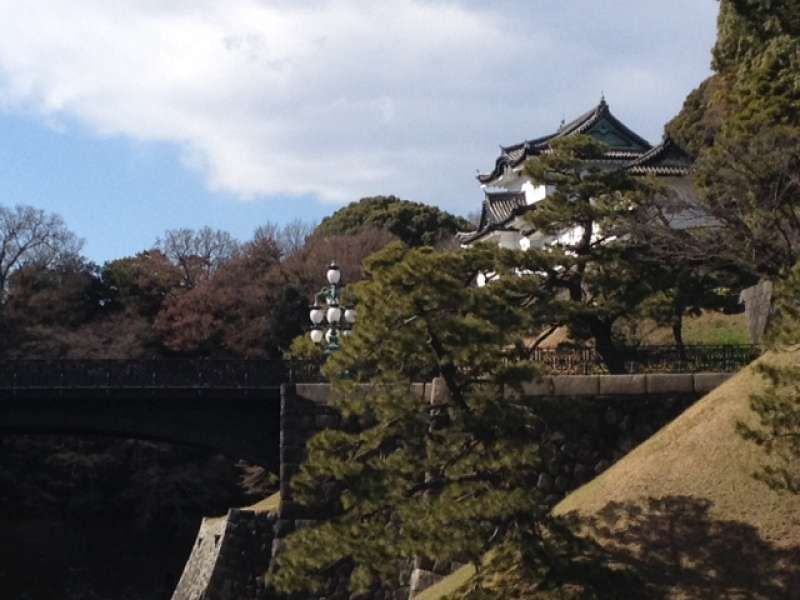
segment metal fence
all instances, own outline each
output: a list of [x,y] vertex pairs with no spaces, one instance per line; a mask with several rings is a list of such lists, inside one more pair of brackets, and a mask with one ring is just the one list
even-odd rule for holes
[[[754,345],[689,345],[681,347],[672,345],[642,346],[619,348],[619,354],[622,359],[625,373],[681,373],[704,372],[733,372],[750,363],[762,353],[761,347]],[[594,348],[579,348],[577,349],[535,349],[532,357],[533,361],[541,365],[544,371],[551,374],[605,374],[610,372],[599,352]]]
[[[757,345],[689,345],[682,347],[671,345],[625,347],[617,349],[624,361],[624,373],[681,373],[704,372],[735,372],[759,357],[763,350]],[[546,374],[583,375],[608,374],[609,370],[596,348],[539,348],[532,352],[531,359]],[[310,361],[298,361],[290,363],[291,380],[297,382],[320,382],[326,380],[320,371],[324,362]],[[436,373],[432,370],[419,376],[418,381],[430,380]]]
[[241,360],[166,359],[161,360],[18,360],[0,361],[0,389],[80,389],[103,388],[128,389],[254,389],[274,387],[288,380],[287,366],[281,361]]
[[[216,360],[196,359],[163,359],[159,360],[18,360],[0,361],[0,389],[38,389],[53,388],[70,389],[93,388],[140,389],[247,389],[271,388],[285,382],[325,382],[321,370],[323,363],[314,361]],[[620,349],[626,373],[734,372],[761,355],[760,347],[752,345],[694,345],[681,348],[676,346],[643,346]],[[608,368],[595,348],[562,349],[535,349],[531,358],[546,374],[572,374],[585,375],[609,373]],[[419,373],[419,380],[430,380],[435,372]]]

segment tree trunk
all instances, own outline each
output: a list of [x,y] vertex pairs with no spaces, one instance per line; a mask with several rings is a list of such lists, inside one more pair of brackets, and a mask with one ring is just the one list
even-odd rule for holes
[[678,350],[680,360],[684,362],[687,360],[685,346],[682,335],[682,314],[678,313],[674,315],[672,326],[672,331],[675,343]]
[[609,323],[593,319],[590,328],[595,341],[597,351],[611,374],[622,374],[626,373],[624,356],[613,342],[611,327]]

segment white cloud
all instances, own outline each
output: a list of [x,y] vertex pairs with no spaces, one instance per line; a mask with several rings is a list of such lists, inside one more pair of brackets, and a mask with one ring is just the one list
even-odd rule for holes
[[[604,89],[614,109],[616,99],[640,122],[655,121],[651,134],[680,106],[680,100],[705,72],[714,7],[701,9],[704,21],[684,13],[698,10],[696,0],[675,0],[687,10],[663,9],[660,3],[622,0],[613,14],[592,14],[594,2],[467,2],[423,0],[317,0],[309,2],[230,0],[109,2],[105,0],[0,2],[1,13],[14,16],[0,24],[0,101],[7,109],[33,111],[48,122],[75,118],[101,135],[171,142],[181,146],[187,165],[202,171],[210,186],[246,197],[311,194],[330,201],[343,201],[374,193],[394,193],[462,210],[471,209],[479,195],[471,178],[476,168],[490,168],[497,145],[547,132],[562,119],[587,109]],[[671,49],[652,43],[647,27],[672,29],[684,54],[687,44],[698,46],[697,67],[669,63]],[[559,22],[560,5],[567,18]],[[705,37],[695,34],[702,24]]]

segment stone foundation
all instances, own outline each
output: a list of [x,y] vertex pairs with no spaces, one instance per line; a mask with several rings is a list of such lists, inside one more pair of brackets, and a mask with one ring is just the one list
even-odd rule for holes
[[267,600],[264,580],[270,561],[270,549],[275,521],[275,513],[260,513],[248,510],[231,509],[225,517],[203,519],[191,554],[171,600]]
[[[548,505],[553,505],[570,492],[604,470],[677,416],[688,406],[730,377],[726,372],[676,375],[616,375],[547,377],[524,386],[524,395],[537,404],[537,412],[542,418],[541,425],[531,436],[542,448],[542,465],[536,482]],[[307,441],[318,431],[342,426],[341,418],[330,405],[331,387],[326,384],[282,385],[281,395],[280,474],[281,501],[277,516],[233,510],[222,520],[203,520],[195,547],[172,600],[266,600],[262,577],[271,559],[282,550],[284,538],[299,527],[307,526],[331,516],[330,506],[305,507],[296,503],[291,495],[290,482],[304,460]],[[390,600],[411,598],[449,573],[455,566],[419,558],[413,566],[398,567],[398,588],[358,597],[359,599]],[[343,571],[325,598],[331,600],[350,597],[346,590],[346,575]],[[413,391],[426,401],[442,392],[441,385],[415,384]]]

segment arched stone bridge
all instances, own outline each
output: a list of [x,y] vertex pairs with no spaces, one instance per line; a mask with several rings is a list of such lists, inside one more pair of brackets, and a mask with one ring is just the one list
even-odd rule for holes
[[[280,466],[280,432],[290,436],[281,426],[281,384],[319,380],[319,364],[296,363],[289,367],[281,361],[160,359],[156,360],[30,360],[0,361],[0,433],[94,434],[161,441],[200,446],[276,470]],[[687,347],[677,356],[673,347],[640,349],[635,367],[645,367],[649,370],[731,371],[758,356],[756,346],[736,347]],[[617,377],[587,375],[598,370],[598,358],[592,350],[565,351],[541,351],[533,358],[551,373],[588,373],[584,375],[563,375],[552,380],[554,386],[577,386],[589,393],[603,395],[605,386],[622,380]],[[625,381],[640,393],[652,394],[661,381],[695,380],[665,374],[661,375],[631,375]]]
[[282,362],[234,360],[62,360],[53,361],[19,360],[0,362],[0,434],[17,433],[100,435],[152,440],[199,446],[275,470],[279,463],[280,423],[280,386],[290,378]]

